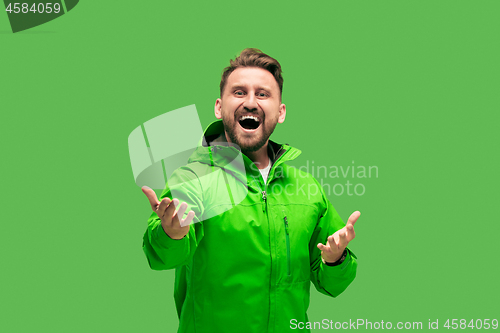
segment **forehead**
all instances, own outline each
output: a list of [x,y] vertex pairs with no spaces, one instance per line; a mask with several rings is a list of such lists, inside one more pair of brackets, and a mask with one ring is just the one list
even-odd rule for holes
[[240,67],[233,71],[229,76],[227,80],[227,86],[230,88],[234,86],[245,86],[251,88],[258,88],[256,87],[266,88],[270,90],[275,90],[279,91],[279,87],[273,75],[268,71],[264,69],[256,67]]

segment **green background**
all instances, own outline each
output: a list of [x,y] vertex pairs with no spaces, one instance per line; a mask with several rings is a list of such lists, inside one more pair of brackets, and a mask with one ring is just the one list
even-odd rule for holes
[[295,166],[311,163],[328,166],[378,166],[378,179],[326,179],[330,183],[364,183],[367,192],[361,196],[329,196],[344,221],[355,209],[363,212],[356,226],[357,238],[349,245],[359,258],[358,276],[349,288],[335,300],[312,291],[309,319],[341,321],[361,318],[373,321],[422,321],[427,328],[428,320],[499,318],[499,221],[495,214],[499,202],[498,147],[500,52],[500,4],[497,0],[331,1],[299,2],[173,1],[121,2],[82,1],[70,13],[39,27],[12,35],[6,13],[0,14],[1,204],[1,331],[9,332],[175,332],[178,324],[173,299],[173,271],[152,272],[140,247],[151,207],[133,179],[126,140],[133,129],[153,117],[195,103],[204,127],[214,120],[213,110],[223,68],[245,47],[257,47],[281,61],[284,72],[283,100],[288,110],[285,123],[278,126],[272,138],[303,150]]

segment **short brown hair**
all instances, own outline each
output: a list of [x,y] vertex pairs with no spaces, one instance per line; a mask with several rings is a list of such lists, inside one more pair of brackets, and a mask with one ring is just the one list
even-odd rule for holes
[[281,66],[277,60],[264,53],[260,50],[255,48],[245,48],[235,60],[230,60],[230,65],[223,70],[220,86],[220,96],[222,97],[224,89],[227,79],[232,72],[238,68],[243,67],[256,67],[264,69],[268,71],[273,75],[277,82],[280,90],[280,96],[281,98],[283,87],[283,80]]

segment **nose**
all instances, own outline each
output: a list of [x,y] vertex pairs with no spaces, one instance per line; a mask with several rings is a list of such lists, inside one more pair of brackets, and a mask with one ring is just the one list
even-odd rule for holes
[[244,108],[249,111],[253,111],[257,110],[258,105],[257,103],[257,99],[254,93],[249,93],[245,99],[243,105]]

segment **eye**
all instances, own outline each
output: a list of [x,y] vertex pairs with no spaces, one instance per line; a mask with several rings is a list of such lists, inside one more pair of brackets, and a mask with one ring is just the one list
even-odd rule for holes
[[268,97],[268,94],[264,92],[259,92],[258,95],[258,97]]
[[233,93],[238,96],[243,96],[244,94],[244,92],[240,90],[238,90]]

